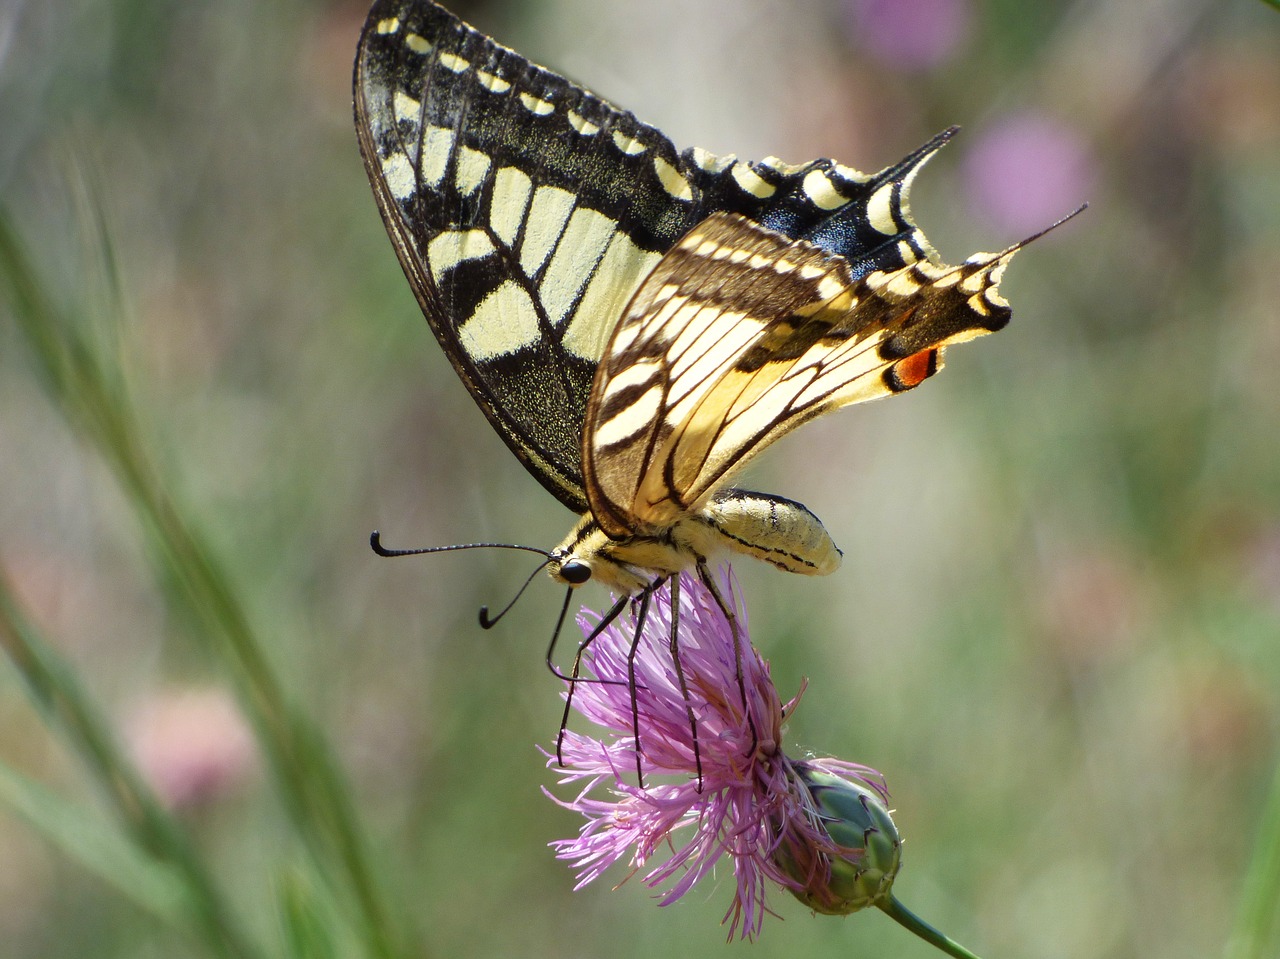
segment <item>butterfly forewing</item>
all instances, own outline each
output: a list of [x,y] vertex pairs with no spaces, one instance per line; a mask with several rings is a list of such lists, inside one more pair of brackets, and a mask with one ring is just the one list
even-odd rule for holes
[[362,149],[384,219],[419,302],[452,363],[496,428],[544,485],[571,508],[585,511],[580,466],[581,427],[593,372],[613,324],[646,272],[692,222],[689,202],[671,193],[692,193],[676,171],[679,159],[669,141],[628,115],[488,39],[433,3],[387,2],[374,5],[361,42],[355,84],[357,123]]
[[891,271],[873,271],[855,280],[847,261],[802,240],[793,240],[734,215],[717,214],[700,224],[666,255],[636,294],[597,373],[584,439],[588,494],[594,515],[609,535],[621,536],[671,524],[700,506],[732,473],[773,440],[823,411],[913,388],[941,367],[940,348],[1004,326],[1010,313],[994,287],[1011,253],[977,257],[958,268],[923,260]]

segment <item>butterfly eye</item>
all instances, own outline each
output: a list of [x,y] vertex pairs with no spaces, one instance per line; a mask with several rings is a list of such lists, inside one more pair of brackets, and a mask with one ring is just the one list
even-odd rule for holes
[[591,570],[588,565],[580,561],[571,559],[564,563],[559,570],[559,574],[564,581],[572,585],[580,585],[586,583],[591,577]]

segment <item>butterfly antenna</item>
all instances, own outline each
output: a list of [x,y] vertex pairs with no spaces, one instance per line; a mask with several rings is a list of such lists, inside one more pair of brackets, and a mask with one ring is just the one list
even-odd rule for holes
[[[482,629],[488,630],[497,624],[515,605],[533,580],[550,562],[550,554],[546,553],[547,558],[534,569],[512,599],[496,616],[490,617],[488,606],[481,606],[479,613],[479,622]],[[543,552],[535,549],[534,551]]]
[[384,557],[392,557],[425,554],[482,548],[499,548],[534,552],[550,560],[552,553],[543,549],[524,545],[504,543],[472,543],[409,549],[390,549],[382,546],[379,530],[374,530],[370,536],[370,546],[377,555]]

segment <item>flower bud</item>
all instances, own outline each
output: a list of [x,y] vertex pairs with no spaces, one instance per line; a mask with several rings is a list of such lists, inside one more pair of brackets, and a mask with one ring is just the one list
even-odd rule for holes
[[811,820],[808,829],[786,828],[774,854],[774,863],[799,885],[791,887],[792,894],[818,913],[844,916],[872,905],[883,905],[890,897],[891,887],[900,865],[900,840],[898,831],[878,792],[808,762],[794,763],[796,788],[802,791]]

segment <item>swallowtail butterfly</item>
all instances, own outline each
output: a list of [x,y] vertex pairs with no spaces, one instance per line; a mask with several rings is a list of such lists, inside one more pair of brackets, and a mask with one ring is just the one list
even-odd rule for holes
[[947,130],[901,161],[871,176],[825,158],[794,166],[772,158],[754,163],[693,148],[680,152],[658,129],[493,41],[430,0],[376,0],[361,36],[353,81],[359,145],[385,225],[422,310],[453,366],[495,429],[544,488],[581,517],[547,564],[552,577],[574,586],[592,579],[633,597],[694,567],[706,578],[706,557],[728,548],[796,573],[826,574],[838,567],[841,555],[815,515],[796,501],[730,487],[734,473],[778,436],[831,409],[912,389],[941,368],[943,347],[1003,328],[1011,314],[996,285],[1015,248],[945,266],[909,216],[907,190],[924,162],[954,135]]

